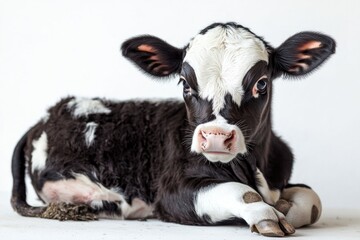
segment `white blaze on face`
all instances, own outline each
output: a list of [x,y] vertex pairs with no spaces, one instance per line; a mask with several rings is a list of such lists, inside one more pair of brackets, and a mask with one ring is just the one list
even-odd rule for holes
[[217,115],[224,106],[226,94],[230,94],[234,102],[240,106],[244,91],[242,87],[242,81],[248,70],[261,60],[268,62],[268,53],[263,42],[253,34],[242,28],[238,28],[218,26],[209,30],[204,34],[199,34],[193,39],[188,48],[184,61],[188,62],[194,70],[196,75],[199,88],[199,94],[202,99],[212,100],[214,114]]

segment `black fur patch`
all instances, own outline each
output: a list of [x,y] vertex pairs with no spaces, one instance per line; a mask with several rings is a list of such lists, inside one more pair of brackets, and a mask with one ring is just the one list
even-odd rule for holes
[[198,87],[197,78],[193,68],[192,69],[191,65],[186,62],[184,62],[182,66],[181,75],[182,76],[185,78],[187,82],[190,86],[195,92],[198,92]]

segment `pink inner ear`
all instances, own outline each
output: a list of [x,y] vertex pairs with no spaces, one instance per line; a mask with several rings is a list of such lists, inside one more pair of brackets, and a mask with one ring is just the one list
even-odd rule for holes
[[300,54],[297,55],[297,58],[301,60],[306,59],[310,59],[311,57],[312,56],[308,55],[300,53]]
[[[141,45],[136,48],[140,51],[156,54],[157,54],[155,49],[152,47],[148,45],[144,44]],[[159,60],[159,57],[156,55],[154,55],[150,57],[150,59],[155,61]]]
[[148,45],[144,44],[140,45],[136,48],[140,51],[141,51],[153,53],[155,54],[156,52],[154,48]]
[[319,48],[321,47],[322,43],[318,41],[310,41],[306,43],[298,48],[299,51],[304,51],[312,49]]

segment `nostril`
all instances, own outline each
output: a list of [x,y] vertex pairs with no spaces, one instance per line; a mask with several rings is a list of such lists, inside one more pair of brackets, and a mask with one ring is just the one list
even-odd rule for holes
[[235,131],[231,131],[230,133],[226,134],[226,138],[227,137],[224,142],[224,144],[228,150],[230,150],[232,145],[233,140],[234,142],[235,136]]
[[201,131],[201,134],[200,134],[203,140],[207,140],[206,139],[208,135],[205,131]]
[[199,136],[201,140],[200,139],[200,143],[202,150],[205,150],[207,147],[207,138],[208,134],[204,131],[200,131]]
[[236,131],[232,130],[233,131],[227,131],[222,129],[216,128],[212,128],[214,129],[201,129],[198,134],[198,145],[200,149],[205,152],[220,153],[227,153],[231,152],[234,147],[234,143],[236,139]]

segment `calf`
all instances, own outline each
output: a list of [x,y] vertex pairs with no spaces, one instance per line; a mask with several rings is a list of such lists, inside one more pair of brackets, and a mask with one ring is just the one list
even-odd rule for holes
[[[322,34],[311,32],[301,32],[289,38],[279,48],[274,48],[248,29],[234,23],[216,23],[204,29],[183,48],[176,48],[158,38],[146,35],[127,40],[122,46],[123,55],[149,74],[160,78],[177,75],[183,87],[183,101],[172,100],[160,101],[110,101],[102,99],[65,98],[48,110],[48,114],[25,134],[16,146],[12,160],[13,188],[11,204],[20,215],[61,219],[85,220],[105,216],[133,219],[156,217],[165,221],[197,225],[212,225],[232,222],[245,221],[254,231],[267,236],[281,236],[294,233],[295,228],[317,222],[321,212],[321,203],[316,193],[305,185],[292,185],[288,183],[293,165],[293,155],[288,146],[271,130],[271,116],[272,80],[282,75],[292,77],[305,75],[321,65],[335,50],[335,40]],[[26,203],[25,168],[26,163],[35,192],[47,206],[43,207],[32,207]]]

